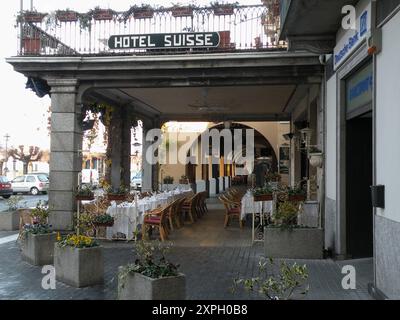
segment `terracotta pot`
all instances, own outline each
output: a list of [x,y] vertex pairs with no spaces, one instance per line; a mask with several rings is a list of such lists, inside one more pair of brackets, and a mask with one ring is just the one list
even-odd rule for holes
[[23,15],[23,20],[26,22],[37,23],[41,23],[43,19],[47,14],[39,13],[27,13]]
[[213,9],[214,13],[214,15],[220,16],[221,15],[233,15],[234,13],[234,7],[232,6],[222,6],[220,7],[216,7]]
[[112,11],[108,9],[103,9],[105,10],[98,10],[94,12],[93,18],[96,20],[112,20],[113,18],[113,13]]
[[230,46],[230,31],[220,31],[219,33],[220,37],[220,41],[219,46],[221,48],[229,48]]
[[134,18],[139,19],[152,18],[154,14],[154,12],[155,11],[146,9],[144,10],[138,10],[134,12]]
[[78,20],[78,16],[76,12],[66,12],[64,13],[58,13],[57,15],[57,19],[61,22],[76,22]]
[[272,201],[273,199],[273,195],[271,194],[262,194],[264,195],[260,195],[254,196],[254,200],[255,202],[260,201]]
[[23,49],[24,54],[39,54],[41,50],[41,42],[40,38],[24,38],[22,43]]

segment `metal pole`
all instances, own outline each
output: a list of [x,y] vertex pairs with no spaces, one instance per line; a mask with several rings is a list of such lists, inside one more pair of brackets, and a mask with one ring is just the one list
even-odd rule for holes
[[6,175],[8,171],[7,163],[8,161],[8,141],[10,137],[9,133],[4,136],[5,140],[5,168],[4,168]]

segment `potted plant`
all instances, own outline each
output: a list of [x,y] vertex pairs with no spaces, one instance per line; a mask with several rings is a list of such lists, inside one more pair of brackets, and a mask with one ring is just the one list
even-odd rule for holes
[[151,5],[146,4],[142,4],[140,7],[136,6],[134,6],[133,11],[133,15],[135,19],[141,19],[152,18],[154,15],[154,10]]
[[83,201],[81,200],[85,200],[89,201],[94,199],[94,194],[90,187],[86,185],[81,185],[83,186],[79,186],[75,194],[76,200]]
[[66,10],[57,10],[56,13],[56,17],[58,21],[63,22],[74,22],[78,21],[78,13],[75,11],[73,11],[68,9]]
[[54,243],[56,240],[56,233],[51,230],[51,226],[47,222],[49,214],[49,209],[39,201],[35,208],[31,212],[33,224],[27,224],[23,226],[22,235],[22,243],[21,247],[22,251],[22,259],[33,265],[47,265],[53,263],[54,247]]
[[41,23],[46,15],[47,15],[46,13],[42,13],[35,11],[25,11],[20,15],[17,17],[18,22],[35,23]]
[[114,188],[110,186],[107,190],[107,196],[108,200],[113,201],[125,201],[128,193],[128,189],[124,186],[122,185],[118,188]]
[[171,176],[165,176],[163,179],[164,184],[173,184],[174,180],[175,179]]
[[56,279],[62,282],[75,287],[83,287],[101,284],[104,284],[104,271],[103,252],[102,248],[93,238],[81,235],[70,234],[65,237],[58,236],[56,244],[54,246],[54,265],[56,273]]
[[119,268],[118,277],[118,300],[184,300],[186,297],[186,280],[184,275],[178,271],[179,266],[172,263],[167,260],[165,255],[169,247],[163,246],[158,242],[155,244],[142,240],[135,243],[137,258],[134,263]]
[[238,5],[238,3],[221,3],[217,1],[214,2],[210,4],[213,9],[214,15],[220,16],[223,15],[232,15],[234,14],[234,10]]
[[294,187],[289,187],[287,190],[288,196],[288,200],[291,201],[298,202],[305,201],[306,199],[306,193],[300,186],[296,186]]
[[180,184],[188,184],[189,182],[188,177],[186,175],[182,175],[179,181]]
[[252,191],[254,199],[254,201],[272,201],[273,199],[273,190],[267,184],[266,186],[259,188],[257,188]]
[[277,267],[272,259],[261,259],[258,264],[260,276],[247,279],[234,279],[233,292],[237,291],[237,287],[242,286],[247,292],[256,292],[268,300],[291,300],[295,298],[305,296],[309,291],[309,286],[306,282],[308,278],[308,271],[306,265],[300,265],[295,262],[291,265],[284,261],[281,262],[279,268],[279,273],[277,274]]
[[102,9],[98,7],[96,7],[93,12],[93,19],[96,20],[112,20],[114,16],[115,12],[113,10],[109,9]]
[[98,227],[110,227],[114,225],[114,218],[108,214],[104,214],[102,215],[98,215],[94,216],[93,220],[93,224]]
[[298,217],[301,213],[300,208],[297,203],[288,201],[279,205],[276,213],[271,218],[272,223],[264,227],[264,247],[265,255],[269,257],[276,258],[301,259],[323,259],[323,230],[320,228],[309,228],[299,225],[298,224]]
[[7,207],[8,208],[3,211],[0,212],[0,231],[14,231],[19,229],[19,219],[20,219],[18,210],[19,206],[19,202],[22,200],[22,196],[11,196],[10,198],[6,200]]
[[172,16],[175,17],[185,17],[192,16],[193,14],[193,7],[191,6],[180,6],[178,3],[171,8]]
[[311,147],[308,152],[308,156],[309,160],[311,166],[318,168],[321,168],[323,164],[323,155],[322,151],[315,147]]

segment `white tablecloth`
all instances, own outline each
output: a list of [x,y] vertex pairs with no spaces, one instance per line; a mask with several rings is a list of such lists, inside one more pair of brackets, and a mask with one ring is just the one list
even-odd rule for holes
[[273,201],[259,201],[255,202],[252,194],[246,193],[243,197],[241,201],[241,219],[244,220],[246,219],[246,215],[249,214],[257,213],[261,213],[261,209],[263,209],[262,212],[267,213],[271,213],[273,209]]
[[107,239],[121,238],[122,233],[128,241],[134,239],[134,232],[138,230],[138,226],[143,224],[144,214],[147,211],[156,209],[158,207],[162,207],[167,205],[178,198],[189,196],[190,191],[173,190],[173,191],[166,192],[149,197],[144,198],[130,203],[125,202],[118,205],[113,201],[112,204],[107,210],[107,214],[111,215],[114,219],[114,225],[111,227],[107,227],[106,234]]

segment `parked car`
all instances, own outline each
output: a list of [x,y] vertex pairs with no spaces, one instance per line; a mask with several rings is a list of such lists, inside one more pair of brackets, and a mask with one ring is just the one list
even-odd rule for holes
[[19,193],[29,193],[33,195],[37,195],[41,192],[43,193],[47,193],[49,186],[49,181],[46,175],[42,174],[26,174],[28,175],[19,176],[15,178],[11,181],[13,192],[14,194]]
[[10,197],[12,194],[13,196],[13,191],[12,186],[7,177],[5,176],[0,176],[0,196],[1,196],[5,199],[11,198]]
[[137,173],[136,175],[132,177],[130,185],[131,185],[131,188],[136,189],[140,189],[142,185],[142,178],[141,173]]

